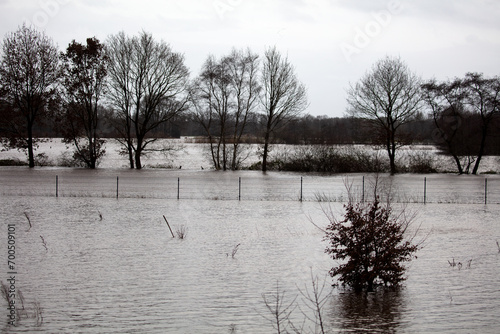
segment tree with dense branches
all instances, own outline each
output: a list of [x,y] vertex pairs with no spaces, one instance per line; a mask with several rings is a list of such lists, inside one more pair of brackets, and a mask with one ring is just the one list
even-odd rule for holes
[[43,33],[38,31],[34,28],[23,24],[17,31],[7,34],[3,41],[0,65],[1,98],[2,109],[2,122],[8,133],[8,146],[20,149],[26,150],[30,168],[35,166],[34,150],[38,140],[33,133],[35,122],[41,122],[48,113],[49,106],[56,96],[56,89],[61,73],[60,69],[59,54],[52,40]]
[[107,57],[104,50],[104,46],[95,38],[88,38],[85,45],[74,41],[68,45],[67,52],[62,55],[64,63],[64,77],[63,81],[64,91],[64,104],[59,119],[65,142],[74,145],[75,149],[74,159],[83,163],[89,168],[96,168],[101,157],[105,154],[104,145],[105,141],[100,137],[99,126],[102,121],[102,116],[99,109],[101,101],[105,93],[107,69]]
[[326,230],[325,240],[329,243],[325,251],[334,259],[342,262],[337,266],[332,268],[329,274],[333,277],[339,276],[339,281],[357,291],[373,291],[377,285],[396,287],[405,279],[404,273],[406,269],[403,263],[415,258],[414,253],[422,246],[413,243],[413,237],[408,238],[407,233],[414,217],[404,210],[395,215],[389,201],[383,205],[376,194],[375,199],[368,203],[359,202],[355,203],[352,199],[344,206],[345,210],[344,218],[340,221],[331,214],[328,215],[330,222]]

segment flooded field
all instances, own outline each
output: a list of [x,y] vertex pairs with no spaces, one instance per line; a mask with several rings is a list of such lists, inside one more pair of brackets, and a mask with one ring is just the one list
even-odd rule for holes
[[[410,208],[417,211],[421,237],[427,237],[424,247],[409,267],[407,280],[401,292],[361,295],[329,287],[333,280],[326,273],[335,264],[324,252],[323,233],[310,222],[324,228],[328,222],[322,210],[327,207],[340,214],[346,196],[343,176],[305,176],[290,174],[247,172],[225,173],[206,171],[101,169],[97,171],[59,168],[28,169],[2,167],[0,171],[0,247],[3,251],[4,262],[0,275],[2,282],[7,283],[13,270],[7,267],[8,233],[15,227],[16,244],[15,263],[15,289],[22,292],[24,308],[16,328],[8,326],[7,303],[2,299],[2,325],[4,333],[137,333],[275,333],[263,296],[271,297],[279,293],[285,303],[297,305],[288,318],[301,333],[316,333],[318,328],[303,313],[314,319],[301,292],[311,291],[311,274],[326,283],[324,295],[331,293],[323,309],[327,333],[363,332],[398,333],[496,333],[499,327],[500,297],[500,253],[496,243],[500,238],[498,177],[488,176],[489,204],[484,206],[484,177],[427,176],[428,204],[422,204],[424,175],[403,175],[392,178],[392,186],[401,201],[410,202]],[[167,218],[173,232],[185,230],[185,239],[173,238],[163,216]],[[362,175],[349,176],[358,191],[362,186]],[[118,199],[116,195],[117,178],[119,182]],[[58,198],[56,194],[56,175],[58,180]]]

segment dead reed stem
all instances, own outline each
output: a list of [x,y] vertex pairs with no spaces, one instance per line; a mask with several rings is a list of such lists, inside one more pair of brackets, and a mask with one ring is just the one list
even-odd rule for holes
[[175,238],[175,236],[164,214],[163,217],[166,223],[169,228],[170,231],[173,238]]

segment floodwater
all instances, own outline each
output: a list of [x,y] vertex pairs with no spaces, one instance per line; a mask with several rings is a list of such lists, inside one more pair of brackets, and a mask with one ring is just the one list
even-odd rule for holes
[[[284,308],[291,304],[286,329],[293,333],[292,323],[302,334],[319,332],[304,294],[312,294],[311,275],[326,285],[321,296],[328,296],[322,310],[325,331],[329,333],[497,333],[500,326],[500,267],[499,178],[488,176],[488,205],[483,204],[485,177],[427,176],[428,202],[423,204],[424,176],[414,175],[387,177],[401,202],[410,202],[408,209],[417,212],[415,228],[420,225],[417,239],[425,239],[424,247],[408,268],[408,279],[400,291],[359,295],[332,287],[328,271],[335,264],[324,252],[323,232],[315,226],[325,227],[328,223],[323,209],[340,215],[346,195],[343,176],[304,176],[288,173],[235,172],[155,170],[132,171],[116,169],[96,170],[53,168],[5,168],[0,168],[0,256],[4,258],[0,271],[1,280],[6,284],[13,271],[7,267],[8,225],[15,226],[15,289],[22,292],[24,311],[19,314],[17,327],[8,326],[7,303],[3,299],[0,323],[4,333],[276,333],[263,294],[268,302],[278,294]],[[348,177],[356,191],[362,188],[362,175]],[[173,238],[163,215],[174,232],[185,228],[185,239]],[[371,179],[367,176],[365,180],[367,195]]]

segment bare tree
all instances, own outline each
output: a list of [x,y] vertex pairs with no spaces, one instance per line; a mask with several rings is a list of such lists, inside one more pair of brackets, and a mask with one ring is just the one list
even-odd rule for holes
[[287,58],[283,58],[277,49],[274,47],[266,50],[264,60],[262,71],[262,77],[263,93],[261,97],[261,101],[264,111],[263,119],[264,138],[264,142],[262,166],[262,171],[267,171],[267,160],[271,141],[273,133],[294,119],[307,108],[307,94],[305,86],[299,81],[295,73],[294,68]]
[[227,157],[228,153],[226,145],[228,140],[227,135],[227,128],[231,105],[231,97],[232,93],[230,84],[231,80],[228,72],[226,68],[226,64],[223,60],[219,61],[213,56],[209,56],[203,67],[202,72],[195,82],[194,94],[192,96],[195,108],[195,117],[207,134],[210,146],[210,152],[214,168],[218,170],[222,169],[227,170]]
[[209,140],[211,157],[215,168],[225,170],[229,168],[237,170],[241,161],[240,146],[247,124],[248,119],[254,110],[260,89],[257,79],[258,61],[258,56],[247,49],[246,51],[233,50],[230,55],[225,56],[218,60],[213,56],[209,56],[203,67],[202,72],[195,82],[192,97],[195,108],[195,117],[207,134]]
[[128,38],[123,33],[109,37],[110,69],[110,79],[111,101],[121,115],[121,132],[124,137],[122,141],[127,150],[132,167],[131,155],[133,150],[135,166],[138,170],[142,168],[141,157],[149,145],[158,138],[152,138],[148,135],[159,126],[165,123],[185,110],[188,101],[187,86],[189,72],[184,63],[183,55],[173,52],[170,46],[164,42],[156,42],[152,35],[142,31],[138,37]]
[[232,116],[233,125],[232,142],[233,148],[232,153],[231,170],[237,170],[240,164],[241,154],[240,146],[249,118],[254,112],[261,91],[261,87],[257,79],[258,74],[259,56],[248,49],[245,51],[239,51],[233,50],[231,54],[228,58],[229,66],[229,70],[231,75],[232,85],[235,92],[235,110]]
[[476,73],[467,73],[462,83],[467,91],[465,102],[470,108],[472,113],[477,114],[480,118],[480,134],[479,145],[475,162],[472,174],[477,174],[481,160],[485,153],[486,142],[493,123],[494,118],[500,116],[500,77],[488,78],[484,78],[482,74]]
[[132,62],[133,50],[133,42],[123,31],[109,37],[105,46],[107,50],[107,54],[109,62],[108,71],[108,91],[107,96],[116,113],[116,120],[113,125],[121,137],[116,138],[125,148],[129,161],[130,168],[133,169],[135,165],[133,145],[132,108],[133,104],[132,93],[133,66]]
[[33,134],[34,123],[41,121],[48,111],[49,104],[56,95],[56,88],[60,75],[59,57],[57,48],[49,37],[33,28],[22,24],[17,31],[7,34],[2,45],[2,57],[0,67],[0,78],[1,82],[4,108],[9,114],[4,120],[8,120],[8,128],[10,133],[9,146],[27,150],[30,168],[35,166],[34,151],[37,141]]
[[464,147],[467,143],[462,130],[463,129],[465,114],[464,106],[466,94],[461,80],[457,79],[446,82],[438,82],[434,79],[422,84],[422,89],[424,100],[427,104],[431,112],[434,121],[435,129],[432,136],[435,143],[444,153],[451,155],[456,165],[459,174],[468,173],[473,158],[467,152],[469,150]]
[[283,333],[288,333],[288,328],[294,329],[295,328],[293,324],[290,319],[290,316],[297,306],[295,302],[298,296],[295,296],[290,302],[285,300],[285,291],[279,286],[279,282],[277,282],[276,287],[276,291],[269,293],[263,293],[262,296],[264,303],[270,316],[264,315],[262,316],[271,323],[278,334]]
[[445,152],[452,156],[457,166],[459,174],[468,174],[473,163],[472,174],[477,174],[482,158],[486,153],[488,137],[491,138],[495,118],[500,117],[500,78],[496,77],[490,78],[484,78],[482,74],[474,73],[467,73],[464,78],[457,78],[451,81],[438,82],[434,80],[430,80],[422,86],[426,102],[433,114],[436,128],[434,139],[443,147]]
[[411,72],[405,63],[399,58],[388,56],[376,62],[371,71],[361,78],[359,82],[349,88],[347,92],[348,96],[347,100],[349,107],[348,112],[353,116],[369,120],[372,127],[379,132],[383,139],[384,145],[388,153],[390,164],[391,174],[396,173],[395,157],[397,148],[404,143],[399,136],[401,126],[410,122],[417,116],[421,108],[420,78]]
[[104,94],[106,88],[105,81],[107,72],[106,68],[107,60],[103,45],[95,38],[87,38],[86,46],[74,41],[68,46],[66,53],[62,55],[64,62],[64,77],[65,101],[63,110],[60,116],[65,143],[72,143],[75,147],[75,159],[82,162],[88,167],[94,169],[105,152],[103,146],[105,141],[100,138],[98,126],[101,120],[99,111],[100,101]]

